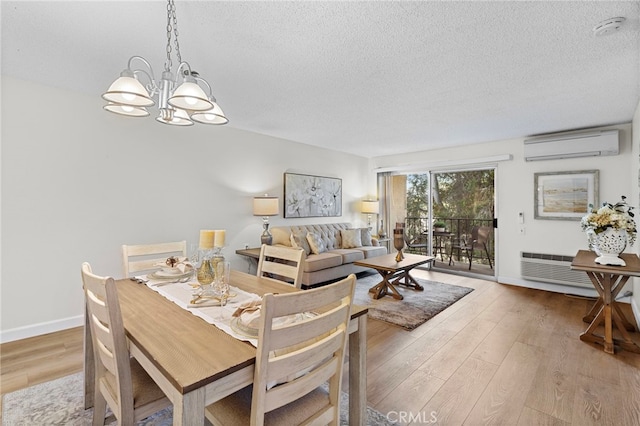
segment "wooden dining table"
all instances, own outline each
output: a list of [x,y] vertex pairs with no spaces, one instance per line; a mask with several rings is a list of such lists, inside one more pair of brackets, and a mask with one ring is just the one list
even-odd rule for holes
[[[125,330],[130,346],[131,353],[160,387],[173,404],[173,425],[203,425],[205,421],[205,407],[251,384],[253,380],[256,348],[248,342],[239,340],[177,305],[143,284],[139,284],[129,279],[122,279],[116,281]],[[349,327],[349,425],[364,425],[366,421],[366,339],[367,307],[353,305]],[[301,291],[291,286],[233,270],[230,277],[230,285],[258,295]],[[85,409],[93,406],[93,359],[89,328],[85,326]]]

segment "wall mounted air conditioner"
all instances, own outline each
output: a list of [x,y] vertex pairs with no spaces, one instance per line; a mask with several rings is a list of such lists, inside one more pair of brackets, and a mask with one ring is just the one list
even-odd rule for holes
[[619,130],[607,130],[605,131],[600,131],[543,137],[528,139],[524,141],[524,157],[526,161],[534,161],[596,156],[617,155],[619,152]]

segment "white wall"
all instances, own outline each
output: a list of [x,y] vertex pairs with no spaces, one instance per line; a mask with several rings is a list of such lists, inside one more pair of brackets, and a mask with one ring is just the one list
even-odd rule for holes
[[[634,206],[639,206],[638,179],[640,144],[640,104],[635,114],[632,146],[631,125],[612,126],[621,130],[621,152],[618,156],[525,163],[521,138],[478,145],[375,158],[370,160],[228,127],[193,126],[185,129],[162,125],[151,118],[127,119],[103,111],[101,99],[2,77],[2,182],[0,292],[0,343],[82,324],[81,262],[89,260],[97,274],[121,276],[120,245],[185,239],[195,242],[200,228],[227,229],[227,255],[236,269],[246,268],[246,262],[233,253],[246,244],[258,246],[262,220],[251,215],[251,197],[267,192],[282,199],[284,171],[343,178],[343,217],[337,218],[285,219],[281,216],[270,219],[273,225],[344,221],[362,226],[366,218],[357,212],[359,200],[375,195],[375,168],[467,160],[511,153],[514,160],[499,163],[497,179],[498,252],[497,271],[499,282],[545,288],[544,284],[528,282],[520,278],[519,253],[525,251],[574,255],[578,248],[586,248],[586,239],[577,222],[533,220],[533,172],[600,169],[600,200],[616,201],[620,195],[627,195]],[[517,212],[525,211],[526,235],[518,233]],[[640,283],[636,279],[633,304],[639,319]],[[54,107],[33,109],[30,102],[32,98]],[[640,252],[640,243],[636,243],[635,252]]]
[[157,123],[153,118],[125,118],[103,111],[101,99],[2,77],[2,245],[0,341],[14,340],[82,324],[83,305],[80,276],[80,263],[88,260],[97,274],[121,276],[120,245],[185,240],[196,242],[200,229],[227,229],[227,245],[225,254],[236,269],[246,269],[248,263],[233,252],[247,244],[258,247],[262,226],[262,218],[251,216],[252,197],[266,193],[279,196],[282,204],[283,173],[287,171],[341,178],[343,183],[343,217],[333,218],[285,219],[281,216],[271,218],[272,225],[302,223],[350,222],[362,226],[366,220],[357,210],[358,201],[370,195],[372,186],[368,159],[235,129],[231,113],[231,124],[223,127],[198,125],[187,128],[178,128]]
[[[596,157],[530,162],[525,162],[523,158],[523,138],[400,155],[373,158],[373,167],[390,168],[399,165],[406,167],[422,164],[436,165],[443,162],[463,162],[470,160],[508,154],[513,156],[513,160],[498,162],[496,191],[497,195],[496,215],[498,219],[498,229],[496,233],[498,250],[496,263],[498,282],[521,285],[558,291],[560,287],[554,284],[533,283],[520,278],[520,251],[574,256],[578,249],[587,249],[586,239],[578,221],[534,220],[534,173],[541,172],[584,170],[598,169],[600,181],[599,189],[600,201],[617,202],[622,194],[631,198],[635,194],[635,205],[637,205],[637,154],[632,157],[631,134],[631,124],[603,127],[620,129],[620,154],[615,156]],[[521,210],[525,214],[525,235],[519,233],[518,214]],[[586,293],[596,294],[590,290]],[[577,293],[585,293],[577,289]]]
[[[633,189],[630,193],[630,204],[636,207],[635,211],[635,221],[638,228],[640,228],[640,101],[634,114],[632,136],[632,165],[630,169],[630,178]],[[637,323],[640,323],[640,278],[632,278],[633,282],[633,295],[631,299],[631,304]],[[640,254],[640,240],[637,240],[634,250],[636,254]]]

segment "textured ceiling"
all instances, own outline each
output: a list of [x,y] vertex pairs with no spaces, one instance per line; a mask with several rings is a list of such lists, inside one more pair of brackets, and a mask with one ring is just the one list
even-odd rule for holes
[[[228,126],[370,157],[488,141],[631,121],[640,96],[640,1],[546,1],[466,2],[432,1],[310,2],[176,1],[181,57],[213,85],[215,96],[230,120]],[[142,55],[151,62],[158,77],[161,73],[166,53],[166,4],[161,1],[72,1],[20,2],[2,1],[2,74],[99,96],[126,66],[129,56]],[[593,35],[592,28],[600,21],[621,15],[627,19],[620,31],[600,38]]]

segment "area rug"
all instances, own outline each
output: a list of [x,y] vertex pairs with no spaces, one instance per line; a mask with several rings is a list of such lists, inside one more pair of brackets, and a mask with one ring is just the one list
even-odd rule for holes
[[[93,409],[83,410],[83,373],[78,373],[3,395],[2,406],[2,425],[11,426],[38,426],[51,425],[80,426],[91,425]],[[172,426],[172,408],[169,407],[138,423],[138,425],[153,426]],[[367,425],[387,426],[396,424],[387,420],[386,416],[370,408],[367,408]],[[348,426],[348,395],[343,392],[341,403],[341,425]]]
[[402,327],[407,330],[412,330],[424,323],[471,292],[472,288],[458,286],[422,279],[415,279],[424,287],[424,291],[419,291],[403,286],[396,286],[399,293],[403,295],[404,300],[398,300],[388,295],[376,300],[368,290],[382,280],[379,274],[371,274],[357,279],[356,291],[354,303],[369,306],[368,314],[370,318],[384,321]]

